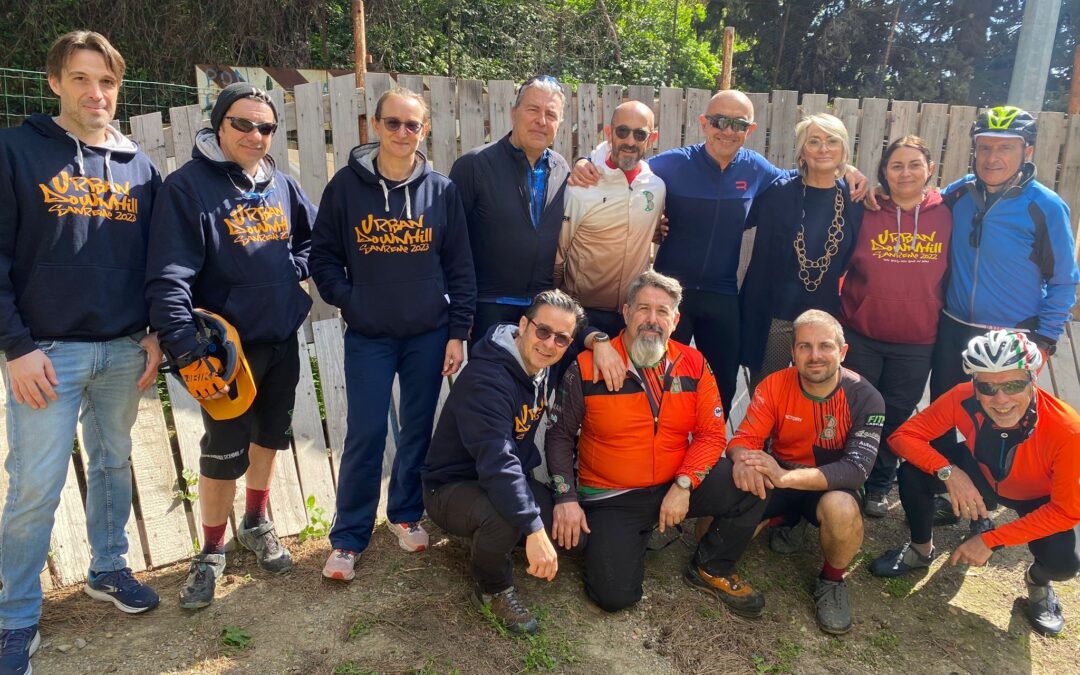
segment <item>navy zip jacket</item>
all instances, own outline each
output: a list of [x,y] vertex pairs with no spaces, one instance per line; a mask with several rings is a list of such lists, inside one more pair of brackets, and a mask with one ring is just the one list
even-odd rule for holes
[[197,307],[219,314],[236,327],[242,345],[285,341],[300,327],[312,303],[298,283],[307,277],[311,227],[316,213],[313,205],[292,178],[276,171],[272,157],[264,157],[254,181],[235,163],[225,160],[212,129],[199,131],[190,161],[168,176],[154,207],[146,275],[146,296],[150,304],[151,325],[158,331],[161,344],[174,359],[196,348],[193,308]]
[[153,200],[161,185],[160,173],[133,142],[110,130],[110,144],[90,147],[69,134],[45,114],[34,114],[19,127],[0,130],[0,348],[10,361],[36,350],[35,340],[102,341],[146,331],[148,319],[142,289],[146,260],[146,245]]
[[448,325],[450,338],[466,340],[472,323],[476,294],[475,279],[464,214],[458,189],[447,177],[431,170],[423,154],[418,152],[414,173],[405,181],[389,183],[376,172],[377,143],[353,148],[347,166],[338,171],[324,190],[314,231],[311,258],[311,273],[321,296],[340,310],[350,329],[369,337],[411,337]]
[[461,192],[475,267],[479,302],[494,302],[503,297],[530,299],[537,293],[554,288],[554,262],[564,211],[564,194],[569,168],[564,158],[552,150],[547,153],[549,166],[545,202],[539,225],[533,227],[526,173],[528,166],[524,153],[512,145],[509,133],[500,140],[475,148],[464,154],[455,162],[449,175]]
[[454,383],[438,421],[421,475],[425,491],[447,484],[462,481],[478,481],[499,514],[528,536],[543,527],[539,508],[534,499],[527,480],[529,473],[542,463],[534,439],[547,399],[547,369],[532,378],[525,372],[514,338],[518,327],[511,324],[496,324],[470,351],[469,360]]

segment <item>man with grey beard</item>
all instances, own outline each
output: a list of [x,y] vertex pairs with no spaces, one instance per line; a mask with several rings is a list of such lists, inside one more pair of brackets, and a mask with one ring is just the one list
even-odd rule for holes
[[682,288],[677,280],[648,270],[630,282],[622,314],[627,328],[610,343],[626,365],[621,388],[617,392],[581,376],[592,372],[593,351],[583,351],[567,371],[550,412],[546,442],[548,466],[555,495],[552,537],[559,546],[572,549],[588,533],[585,551],[585,588],[592,601],[608,612],[631,606],[641,598],[645,553],[652,530],[677,527],[686,517],[715,516],[696,551],[691,565],[726,586],[725,603],[741,616],[757,616],[764,600],[734,573],[734,565],[740,553],[724,543],[732,532],[754,531],[765,503],[752,493],[719,487],[732,482],[732,463],[721,458],[726,442],[723,408],[715,380],[701,352],[669,339],[678,322]]

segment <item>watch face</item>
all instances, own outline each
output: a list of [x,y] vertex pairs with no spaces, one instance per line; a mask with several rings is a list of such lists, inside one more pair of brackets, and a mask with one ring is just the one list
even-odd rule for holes
[[610,336],[605,333],[599,332],[594,334],[594,342],[604,342],[610,340]]
[[689,478],[685,475],[681,475],[676,478],[676,484],[680,487],[685,489],[689,489],[692,484]]

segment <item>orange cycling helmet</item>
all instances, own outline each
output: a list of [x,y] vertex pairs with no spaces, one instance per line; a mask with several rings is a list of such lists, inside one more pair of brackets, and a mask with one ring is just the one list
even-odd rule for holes
[[227,384],[230,391],[217,398],[195,398],[201,407],[214,419],[219,421],[233,419],[245,413],[254,401],[257,391],[236,328],[219,315],[204,309],[196,308],[194,314],[196,329],[195,337],[198,344],[196,350],[171,361],[169,371],[178,377],[193,395],[192,385],[181,372],[193,363],[205,359],[213,371],[212,375]]

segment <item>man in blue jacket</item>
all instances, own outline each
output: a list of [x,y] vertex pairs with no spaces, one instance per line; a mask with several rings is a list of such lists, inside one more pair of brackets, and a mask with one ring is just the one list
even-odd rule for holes
[[308,276],[308,258],[315,208],[292,178],[278,171],[268,152],[279,115],[267,93],[241,81],[223,88],[211,113],[211,128],[198,132],[190,161],[168,177],[155,204],[151,228],[145,288],[152,320],[168,358],[188,384],[201,380],[203,398],[214,399],[228,393],[228,384],[206,365],[214,363],[197,336],[194,308],[209,310],[236,328],[257,392],[249,408],[236,418],[219,420],[202,410],[205,433],[201,442],[199,493],[204,547],[192,560],[187,582],[180,595],[180,607],[195,609],[213,601],[215,582],[225,568],[224,541],[237,478],[246,476],[245,514],[237,529],[237,542],[256,553],[261,568],[277,575],[292,568],[291,556],[280,542],[266,513],[276,452],[290,449],[289,429],[299,374],[299,347],[296,333],[312,303],[298,283]]
[[157,606],[159,596],[134,578],[124,559],[128,547],[125,529],[131,510],[130,430],[136,419],[140,394],[154,381],[161,356],[156,335],[147,333],[148,316],[141,292],[151,205],[160,185],[160,174],[136,145],[110,127],[125,67],[123,58],[104,36],[90,31],[75,31],[59,37],[46,57],[49,86],[60,100],[60,116],[33,115],[20,127],[0,131],[0,332],[0,346],[5,358],[8,487],[0,530],[0,674],[30,673],[29,658],[39,644],[38,629],[42,597],[39,575],[47,559],[54,516],[71,463],[77,419],[83,423],[82,449],[86,452],[86,525],[91,554],[86,593],[132,614]]
[[[539,293],[516,324],[503,323],[492,327],[475,345],[446,402],[431,441],[422,474],[424,506],[432,520],[447,532],[471,539],[473,588],[472,599],[477,608],[487,608],[510,632],[534,634],[538,629],[537,621],[518,598],[513,583],[512,550],[524,539],[528,574],[551,581],[558,571],[557,555],[548,532],[552,523],[553,497],[551,489],[532,478],[531,472],[542,463],[534,438],[550,392],[549,369],[562,358],[578,330],[585,326],[585,312],[576,301],[558,289]],[[582,537],[576,550],[583,550],[585,543]]]

